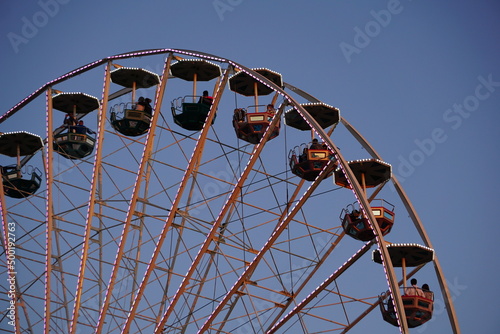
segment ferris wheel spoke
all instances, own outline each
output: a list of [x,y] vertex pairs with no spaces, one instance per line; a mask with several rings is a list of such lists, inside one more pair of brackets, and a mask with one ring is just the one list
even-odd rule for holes
[[283,318],[274,325],[267,333],[270,334],[274,333],[286,322],[294,315],[298,313],[302,309],[312,300],[317,297],[319,293],[325,289],[343,272],[369,250],[372,245],[372,242],[369,242],[362,247],[356,254],[347,261],[338,269],[326,280],[322,283],[291,311]]
[[319,184],[323,177],[328,174],[333,165],[334,164],[330,161],[324,168],[316,179],[309,187],[288,215],[282,220],[280,222],[271,236],[266,242],[266,243],[258,253],[242,274],[233,285],[232,287],[220,302],[212,313],[207,319],[203,325],[199,330],[198,333],[202,333],[208,330],[215,318],[221,311],[222,309],[245,283],[250,278],[264,254],[268,251],[280,234],[284,231],[288,224],[308,198],[313,192]]
[[99,169],[101,168],[102,158],[102,147],[106,114],[109,93],[110,77],[110,65],[109,61],[105,70],[105,76],[103,94],[103,102],[101,106],[98,128],[100,129],[97,140],[97,150],[93,168],[93,179],[91,183],[89,203],[85,226],[84,238],[82,246],[80,264],[80,270],[78,274],[73,313],[69,331],[71,334],[75,333],[78,319],[81,302],[83,282],[85,275],[85,270],[87,265],[88,249],[91,231],[92,219],[95,213],[95,200],[97,191],[98,179],[100,174]]
[[[159,113],[158,112],[153,115],[153,124],[148,134],[144,148],[140,165],[137,173],[137,177],[126,218],[123,228],[119,246],[117,252],[110,279],[103,304],[96,327],[96,333],[100,333],[102,329],[111,299],[111,295],[116,281],[115,281],[122,258],[126,240],[130,228],[130,224],[135,211],[138,200],[141,182],[143,181],[143,174],[146,169],[152,148],[152,143],[154,139],[154,132]],[[169,71],[172,55],[166,59],[162,79],[156,93],[156,103],[161,104],[165,87],[168,79],[168,75],[166,75]]]
[[[335,241],[331,243],[328,249],[324,251],[324,252],[320,259],[318,259],[317,263],[312,270],[308,272],[307,277],[305,277],[299,285],[299,286],[293,289],[293,294],[286,301],[280,312],[276,315],[274,319],[270,321],[271,325],[272,326],[277,323],[295,299],[295,296],[299,295],[306,286],[309,281],[314,277],[319,269],[320,269],[321,265],[325,263],[327,259],[333,251],[338,245],[345,235],[345,232],[342,233],[336,237]],[[271,328],[270,326],[268,332]]]
[[[123,327],[122,332],[125,334],[129,331],[133,315],[144,292],[144,290],[154,266],[163,242],[168,231],[171,227],[174,216],[175,217],[179,204],[181,198],[187,185],[187,183],[194,170],[198,164],[203,150],[203,146],[209,130],[209,126],[204,126],[196,143],[196,145],[186,170],[171,208],[170,213],[164,225],[160,236],[145,274],[132,305],[131,310]],[[229,69],[225,69],[224,78],[220,84],[213,103],[208,114],[205,124],[211,124],[225,85],[227,81],[229,73]]]

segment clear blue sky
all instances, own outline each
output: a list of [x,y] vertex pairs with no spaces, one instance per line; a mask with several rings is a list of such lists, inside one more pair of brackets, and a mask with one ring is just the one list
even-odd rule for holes
[[[362,133],[392,167],[416,208],[434,245],[447,279],[454,287],[455,305],[463,333],[496,333],[500,324],[494,302],[500,298],[496,251],[500,227],[492,213],[497,206],[498,194],[500,75],[500,3],[494,0],[456,1],[405,0],[371,1],[198,0],[168,1],[163,0],[111,1],[42,0],[38,1],[3,1],[0,5],[0,70],[2,80],[0,95],[5,111],[48,81],[91,61],[127,51],[160,48],[176,48],[202,51],[230,59],[249,67],[266,67],[282,73],[285,81],[340,109],[342,115]],[[381,320],[373,328],[355,332],[385,333],[393,330]],[[21,129],[21,125],[8,122],[0,125],[1,132]],[[430,323],[425,333],[445,333]]]

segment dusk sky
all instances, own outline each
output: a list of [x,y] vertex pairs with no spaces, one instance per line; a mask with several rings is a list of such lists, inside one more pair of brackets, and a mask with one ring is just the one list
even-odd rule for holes
[[[0,95],[4,106],[0,116],[45,83],[87,63],[113,55],[137,50],[171,48],[201,51],[232,60],[250,68],[265,67],[281,73],[284,81],[339,109],[342,116],[362,134],[392,168],[415,207],[432,242],[450,287],[462,333],[497,334],[500,323],[494,301],[500,299],[498,260],[495,251],[500,228],[494,217],[486,215],[497,207],[499,180],[496,168],[499,164],[500,84],[500,3],[494,0],[466,1],[395,0],[373,1],[196,0],[170,1],[166,0],[112,1],[41,0],[37,1],[3,1],[0,5],[0,72],[2,76]],[[44,137],[45,125],[34,124],[32,119],[45,119],[45,110],[24,110],[0,125],[0,133],[27,129]],[[412,329],[412,333],[452,333],[441,305],[436,307],[435,318],[423,328]],[[384,322],[380,320],[367,327],[357,326],[349,333],[398,333],[397,329]],[[393,242],[419,242],[412,236],[405,240],[389,240]],[[427,279],[419,275],[419,282]]]

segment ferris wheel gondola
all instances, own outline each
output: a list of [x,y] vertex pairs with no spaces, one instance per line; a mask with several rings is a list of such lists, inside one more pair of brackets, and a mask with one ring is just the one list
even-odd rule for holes
[[197,131],[203,128],[205,121],[213,103],[213,98],[206,89],[202,96],[197,95],[197,85],[198,81],[210,81],[217,78],[220,78],[222,74],[220,66],[208,61],[200,59],[178,59],[176,63],[172,64],[170,69],[173,76],[184,80],[193,82],[192,94],[177,98],[173,100],[171,109],[175,123],[188,130]]
[[149,88],[160,84],[160,78],[156,73],[140,68],[131,68],[114,65],[118,68],[110,73],[111,81],[123,87],[132,89],[132,95],[131,102],[116,104],[111,109],[111,124],[115,130],[127,136],[139,136],[147,132],[150,126],[153,111],[150,105],[151,99],[141,97],[136,101],[136,90],[142,88]]
[[[21,163],[21,157],[31,155],[40,150],[43,146],[43,142],[40,136],[23,131],[17,131],[19,132],[0,133],[0,154],[17,158],[16,164],[0,167],[0,171],[2,176],[3,190],[6,195],[13,198],[25,198],[34,194],[40,187],[42,179],[42,173],[37,167],[29,166],[23,166]],[[22,172],[22,167],[25,167],[25,173]],[[22,177],[24,173],[29,177]]]
[[100,103],[96,97],[80,92],[61,92],[51,97],[53,108],[67,114],[63,125],[56,130],[54,134],[54,150],[65,158],[72,159],[81,159],[91,154],[95,144],[95,137],[91,135],[96,133],[83,124],[83,120],[78,120],[77,115],[83,116],[99,108]]
[[[406,286],[406,268],[418,266],[432,261],[434,257],[434,250],[424,246],[416,244],[387,244],[392,263],[396,267],[401,267],[404,285],[402,288],[401,298],[404,306],[405,316],[409,327],[412,328],[419,326],[432,319],[434,295],[432,291],[419,288]],[[395,326],[399,325],[395,315],[394,307],[390,298],[387,302],[387,307],[383,307],[385,298],[381,296],[381,303],[380,303],[383,319]],[[382,263],[381,255],[379,250],[375,250],[372,254],[373,262]]]

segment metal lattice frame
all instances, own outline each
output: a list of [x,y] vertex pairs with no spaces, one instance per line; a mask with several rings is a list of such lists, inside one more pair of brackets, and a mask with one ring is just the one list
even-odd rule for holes
[[[82,160],[70,160],[60,157],[49,144],[43,152],[22,160],[35,163],[40,155],[47,183],[33,196],[16,201],[5,198],[0,187],[0,202],[2,213],[2,278],[7,275],[8,222],[16,224],[16,282],[15,325],[0,332],[33,333],[87,333],[202,333],[206,332],[237,333],[241,331],[260,333],[292,330],[296,332],[337,331],[347,332],[378,305],[378,291],[388,287],[394,298],[398,315],[404,313],[399,293],[400,285],[386,249],[384,239],[369,207],[374,195],[385,191],[383,184],[368,198],[330,135],[335,126],[327,134],[300,104],[321,101],[289,84],[279,87],[255,71],[227,59],[194,51],[170,49],[157,49],[122,54],[95,61],[47,83],[0,117],[0,124],[23,114],[27,106],[42,103],[39,97],[45,97],[46,123],[42,127],[50,144],[58,115],[52,108],[52,92],[79,75],[104,69],[100,109],[96,113],[97,139],[93,154]],[[307,182],[291,174],[283,152],[282,158],[274,153],[290,144],[283,123],[282,134],[271,141],[264,139],[254,146],[238,141],[227,126],[217,127],[219,121],[228,124],[235,97],[227,87],[228,78],[237,71],[243,71],[274,91],[273,100],[279,103],[278,111],[267,130],[269,135],[287,108],[295,108],[313,130],[303,136],[319,137],[335,155],[314,182]],[[161,83],[147,93],[154,94],[155,110],[149,132],[141,137],[130,138],[115,132],[108,124],[107,113],[112,103],[126,98],[131,89],[115,89],[109,78],[112,63],[150,57],[162,57]],[[215,85],[214,101],[203,130],[195,133],[178,128],[170,119],[168,102],[170,91],[176,91],[179,80],[168,75],[171,63],[182,57],[208,60],[220,64],[224,72]],[[340,208],[355,200],[378,237],[364,245],[347,238],[329,210],[331,206]],[[381,251],[383,266],[370,292],[352,291],[341,281],[375,243]],[[395,176],[392,181],[425,246],[432,247],[423,225]],[[460,332],[442,270],[436,256],[434,266],[454,334]],[[336,165],[343,169],[352,191],[335,187],[326,177]],[[365,139],[343,117],[340,122],[373,158],[382,159]],[[400,333],[410,333],[405,318],[400,318]],[[0,322],[5,323],[8,313],[2,308]],[[0,288],[7,291],[6,279],[1,279]],[[9,303],[8,296],[1,295],[0,303]]]

